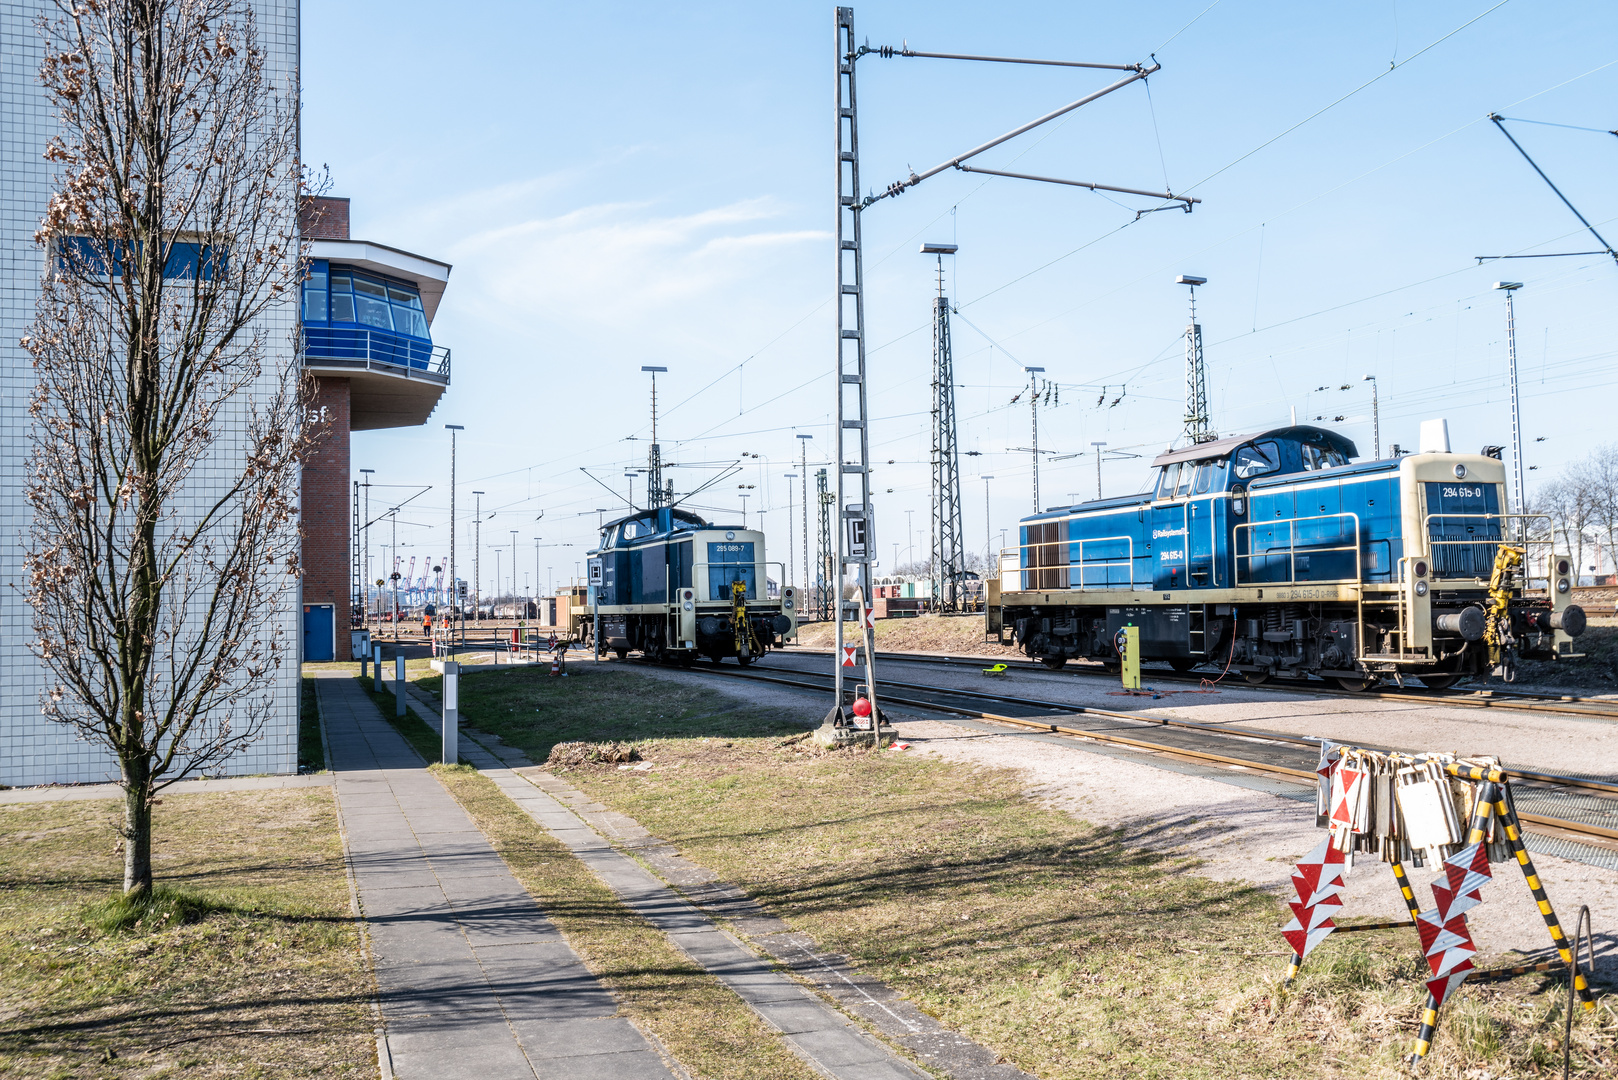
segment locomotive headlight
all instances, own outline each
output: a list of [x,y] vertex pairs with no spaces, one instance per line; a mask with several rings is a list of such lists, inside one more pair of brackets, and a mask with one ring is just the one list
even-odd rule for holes
[[1425,577],[1427,573],[1427,564],[1423,561],[1417,561],[1414,566],[1414,574],[1418,577]]
[[1563,575],[1569,574],[1570,566],[1568,561],[1564,559],[1557,562],[1557,573]]
[[783,607],[790,610],[794,607],[794,600],[789,596],[783,602]]
[[688,600],[683,603],[683,611],[690,612],[694,610],[694,605],[692,601]]
[[1568,579],[1560,579],[1557,584],[1557,591],[1560,593],[1568,593],[1570,586]]
[[1417,581],[1414,587],[1415,596],[1421,597],[1426,596],[1429,591],[1429,584],[1424,580]]
[[1456,479],[1464,479],[1467,475],[1467,469],[1464,463],[1457,463],[1453,468],[1453,473]]

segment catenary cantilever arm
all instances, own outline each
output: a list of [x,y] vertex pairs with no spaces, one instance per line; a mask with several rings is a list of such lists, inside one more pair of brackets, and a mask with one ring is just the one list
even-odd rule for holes
[[1535,171],[1595,238],[1603,244],[1606,253],[1618,261],[1618,253],[1585,218],[1544,172],[1504,126],[1503,122],[1504,118],[1497,114],[1490,113],[1489,118],[1520,153]]
[[1128,76],[938,165],[920,174],[912,173],[907,179],[893,183],[880,194],[869,196],[857,204],[862,210],[883,198],[894,196],[947,169],[959,167],[962,162],[1108,94],[1159,71],[1161,66],[1155,62],[1149,65],[1137,67]]
[[857,55],[875,54],[885,58],[897,56],[911,58],[934,58],[939,59],[1022,64],[1108,70],[1139,71],[1144,65],[1136,64],[1115,64],[960,54],[953,54],[917,51],[904,47],[881,46],[874,48],[862,48]]
[[1192,204],[1201,203],[1199,198],[1175,195],[1167,192],[1155,192],[1101,184],[974,167],[962,164],[957,166],[959,171],[1087,188],[1092,190],[1107,191],[1182,202],[1189,213]]

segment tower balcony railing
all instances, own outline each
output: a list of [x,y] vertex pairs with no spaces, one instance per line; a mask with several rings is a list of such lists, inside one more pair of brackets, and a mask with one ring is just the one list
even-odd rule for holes
[[300,331],[305,366],[353,368],[417,378],[423,377],[447,384],[450,380],[451,352],[449,348],[386,331],[362,327],[331,327],[309,326]]

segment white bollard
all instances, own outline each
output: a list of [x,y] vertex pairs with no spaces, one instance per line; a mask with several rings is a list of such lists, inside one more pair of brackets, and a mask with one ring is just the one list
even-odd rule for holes
[[382,693],[382,646],[378,644],[373,646],[373,692],[378,694]]
[[402,654],[395,657],[394,690],[396,700],[396,717],[401,718],[405,717],[407,712],[406,699],[406,659]]
[[459,663],[447,660],[443,665],[442,704],[442,740],[441,759],[445,764],[458,764],[458,686]]

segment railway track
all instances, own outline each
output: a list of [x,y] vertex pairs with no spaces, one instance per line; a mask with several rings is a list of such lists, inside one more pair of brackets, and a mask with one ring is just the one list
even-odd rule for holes
[[[1376,699],[1431,702],[1464,707],[1560,714],[1594,719],[1618,721],[1618,700],[1500,689],[1474,691],[1413,688],[1374,689],[1356,692],[1333,689],[1324,684],[1294,680],[1276,680],[1250,684],[1234,672],[1225,678],[1239,688],[1264,693],[1298,694],[1359,700]],[[995,663],[1004,663],[1015,669],[1082,678],[1118,677],[1095,664],[1051,669],[1035,661],[1001,657],[976,657],[941,654],[878,651],[878,660],[980,668]],[[1159,670],[1144,670],[1141,678],[1164,683],[1200,683],[1210,676]],[[830,656],[832,651],[793,647],[783,650],[781,655]]]
[[[884,679],[879,681],[879,702],[972,718],[1007,727],[1111,744],[1165,757],[1263,775],[1309,788],[1315,785],[1319,740],[1275,732],[1228,728],[1189,721],[1119,712],[1046,700],[939,687]],[[1505,769],[1515,793],[1520,818],[1527,830],[1618,854],[1618,783],[1605,779],[1554,774],[1522,769]],[[832,687],[829,674],[772,668],[756,664],[749,668],[696,667],[693,672],[827,692]]]

